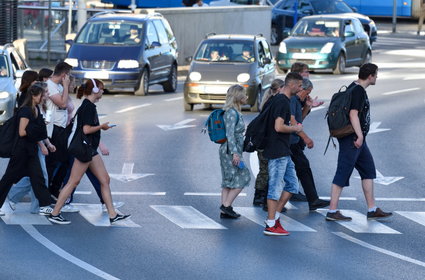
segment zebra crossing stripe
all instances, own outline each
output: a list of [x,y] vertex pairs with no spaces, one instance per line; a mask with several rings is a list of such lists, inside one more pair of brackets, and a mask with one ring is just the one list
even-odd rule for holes
[[7,203],[4,203],[2,210],[6,215],[1,217],[4,222],[9,225],[51,225],[51,224],[46,217],[38,214],[33,214],[29,212],[30,207],[30,203],[24,202],[26,203],[22,203],[16,204],[16,211],[11,210]]
[[[234,210],[238,213],[257,224],[264,226],[264,222],[267,217],[267,214],[261,208],[257,207],[234,207]],[[280,216],[281,223],[286,230],[291,231],[315,232],[317,231],[299,222],[284,215]]]
[[[340,210],[346,216],[352,217],[352,221],[337,221],[335,222],[350,230],[356,233],[364,233],[385,234],[401,234],[401,233],[375,220],[367,220],[367,217],[357,211],[351,210]],[[328,210],[324,209],[315,210],[324,216],[326,216]]]
[[406,218],[411,220],[424,226],[425,226],[425,212],[419,212],[401,211],[396,211],[397,214],[401,215]]
[[184,229],[228,229],[210,218],[200,212],[196,209],[191,206],[180,206],[158,205],[150,205],[150,207],[169,220],[178,226]]
[[[90,223],[94,225],[94,226],[107,227],[111,226],[107,212],[103,212],[100,204],[78,204],[78,209],[80,210],[79,214],[83,217]],[[113,226],[116,227],[142,227],[135,223],[130,219],[127,219],[115,223]]]

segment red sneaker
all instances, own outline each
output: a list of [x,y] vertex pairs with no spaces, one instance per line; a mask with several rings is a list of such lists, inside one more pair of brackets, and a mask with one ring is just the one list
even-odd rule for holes
[[284,236],[291,234],[288,232],[281,226],[279,218],[277,221],[276,219],[275,225],[272,227],[266,226],[265,230],[262,232],[266,235]]

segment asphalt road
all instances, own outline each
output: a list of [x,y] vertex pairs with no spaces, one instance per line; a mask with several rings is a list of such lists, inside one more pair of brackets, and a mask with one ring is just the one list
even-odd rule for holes
[[[220,220],[219,215],[221,177],[218,156],[218,145],[210,142],[200,131],[210,111],[198,105],[193,112],[184,112],[181,81],[177,93],[164,95],[159,87],[152,87],[152,93],[144,98],[124,94],[105,96],[97,106],[103,121],[109,121],[118,126],[102,134],[102,139],[110,149],[110,155],[103,158],[112,178],[111,182],[114,200],[126,202],[120,211],[132,214],[131,221],[113,227],[107,226],[107,215],[101,213],[98,198],[86,179],[82,180],[75,198],[81,213],[63,214],[73,222],[67,226],[51,225],[44,217],[27,214],[28,203],[21,203],[13,214],[6,203],[3,208],[8,214],[0,222],[0,279],[257,279],[272,278],[319,279],[425,279],[425,244],[423,235],[425,227],[424,132],[425,49],[423,38],[407,35],[382,34],[374,47],[373,60],[380,68],[376,85],[368,88],[373,126],[372,132],[366,139],[374,156],[377,169],[381,175],[375,189],[378,206],[395,213],[393,218],[385,222],[366,222],[366,208],[359,181],[353,173],[350,187],[344,190],[340,208],[353,215],[354,221],[346,223],[325,222],[323,211],[309,212],[306,203],[294,202],[283,218],[283,224],[292,234],[287,237],[269,237],[262,234],[265,212],[252,206],[253,184],[233,204],[243,216],[237,220]],[[317,95],[326,102],[324,107],[313,111],[304,123],[305,129],[315,142],[315,148],[306,152],[310,160],[320,196],[329,196],[331,182],[336,167],[337,151],[331,147],[325,156],[323,155],[328,135],[324,115],[332,94],[355,79],[358,68],[349,68],[347,74],[336,76],[326,72],[311,74],[314,85],[313,97]],[[245,154],[245,160],[253,172],[253,182],[256,168],[255,155]],[[244,111],[245,122],[252,120],[256,114]],[[0,163],[0,175],[4,171],[7,161],[2,159]]]

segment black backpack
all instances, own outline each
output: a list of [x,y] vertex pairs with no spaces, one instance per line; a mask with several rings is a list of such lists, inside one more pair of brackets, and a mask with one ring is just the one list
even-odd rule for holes
[[5,158],[10,158],[15,147],[16,143],[18,139],[18,121],[17,114],[15,114],[0,126],[0,157]]

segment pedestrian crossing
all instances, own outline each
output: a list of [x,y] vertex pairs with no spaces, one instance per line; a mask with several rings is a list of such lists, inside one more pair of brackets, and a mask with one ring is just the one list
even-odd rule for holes
[[[229,230],[228,222],[226,226],[221,224],[222,221],[218,219],[219,210],[206,214],[192,206],[186,205],[150,205],[151,209],[170,222],[183,229]],[[337,221],[335,223],[355,233],[366,234],[393,234],[398,235],[404,233],[390,227],[391,222],[371,220],[367,220],[366,215],[354,210],[341,209],[345,215],[352,217],[353,221]],[[29,213],[29,209],[30,203],[18,203],[15,212],[5,203],[2,209],[6,216],[0,217],[6,225],[54,225],[44,216]],[[76,203],[74,204],[80,211],[78,214],[84,218],[90,224],[97,227],[110,227],[109,218],[106,212],[103,212],[100,204],[92,204]],[[320,231],[319,229],[307,224],[315,214],[311,213],[309,217],[305,217],[302,221],[290,217],[290,213],[281,215],[281,222],[285,229],[291,232],[302,232],[315,233]],[[234,207],[234,210],[242,215],[242,220],[246,220],[263,227],[267,214],[259,207]],[[425,212],[417,211],[395,211],[394,213],[399,216],[425,227]],[[118,223],[113,227],[135,228],[139,228],[143,226],[129,219]],[[319,209],[315,212],[323,216],[326,216],[326,209]],[[286,206],[290,212],[298,208],[290,203]]]

